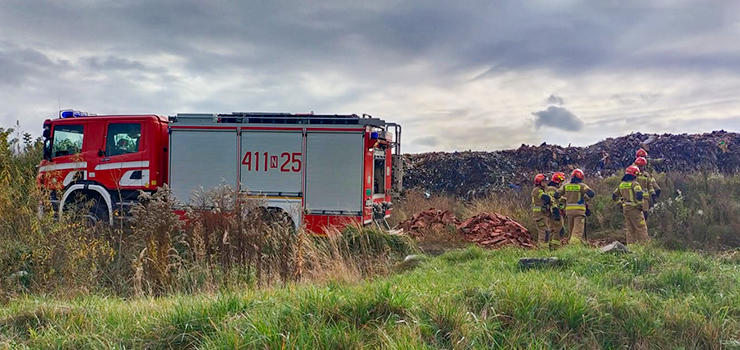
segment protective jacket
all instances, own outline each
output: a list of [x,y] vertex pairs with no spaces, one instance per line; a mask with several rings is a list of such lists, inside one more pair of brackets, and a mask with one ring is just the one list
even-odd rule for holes
[[531,204],[533,213],[541,213],[547,215],[548,209],[551,202],[550,196],[546,193],[545,188],[540,186],[536,186],[532,191],[531,196]]
[[556,193],[556,198],[564,198],[565,202],[565,211],[567,216],[576,215],[581,215],[585,216],[586,208],[586,201],[594,197],[594,192],[585,184],[581,182],[575,182],[571,179],[571,183],[566,184],[558,189]]
[[613,198],[621,201],[624,212],[625,211],[636,209],[643,209],[644,194],[643,189],[638,181],[633,179],[634,180],[623,180],[613,192]]
[[647,211],[650,209],[651,203],[661,190],[657,183],[655,179],[651,174],[646,171],[641,171],[637,177],[637,181],[638,181],[644,193],[650,196],[645,197],[643,201],[643,211]]

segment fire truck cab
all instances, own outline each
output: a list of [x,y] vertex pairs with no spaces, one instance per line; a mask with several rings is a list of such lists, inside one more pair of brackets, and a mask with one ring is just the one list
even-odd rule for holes
[[321,234],[327,226],[350,223],[387,225],[384,220],[390,215],[392,198],[400,191],[402,168],[400,152],[401,126],[368,116],[259,113],[203,114],[178,114],[169,118],[153,115],[93,115],[77,111],[60,111],[60,118],[44,121],[45,153],[39,168],[39,184],[50,190],[52,207],[61,215],[72,200],[81,196],[94,202],[89,215],[92,219],[113,222],[114,214],[125,215],[141,191],[153,191],[164,184],[168,184],[177,202],[182,205],[190,202],[192,193],[225,184],[251,196],[263,198],[266,207],[288,214],[295,225],[305,224],[309,230]]

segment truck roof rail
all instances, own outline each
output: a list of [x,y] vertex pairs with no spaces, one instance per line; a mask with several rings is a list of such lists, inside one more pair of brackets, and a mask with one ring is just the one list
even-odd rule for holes
[[208,124],[301,124],[315,125],[317,124],[328,125],[366,125],[378,127],[383,127],[387,124],[384,120],[377,118],[373,118],[368,115],[359,116],[355,114],[347,115],[327,115],[305,114],[275,113],[241,112],[236,112],[229,114],[178,114],[174,117],[170,117],[170,122],[189,124],[203,125]]

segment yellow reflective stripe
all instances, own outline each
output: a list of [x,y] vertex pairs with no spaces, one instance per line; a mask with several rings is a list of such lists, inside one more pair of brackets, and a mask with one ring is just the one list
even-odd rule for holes
[[572,205],[570,206],[566,206],[565,209],[566,210],[576,209],[581,210],[585,210],[585,206],[576,205]]
[[542,210],[542,209],[538,207],[539,208],[532,208],[533,212],[541,212]]
[[580,192],[581,188],[581,186],[577,184],[570,184],[565,186],[565,190],[569,192]]

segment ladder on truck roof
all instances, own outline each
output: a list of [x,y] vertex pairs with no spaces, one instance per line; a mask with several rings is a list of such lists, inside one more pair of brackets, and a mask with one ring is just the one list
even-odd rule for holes
[[309,125],[366,125],[381,128],[385,128],[388,124],[384,120],[366,115],[365,114],[361,117],[355,114],[349,115],[325,115],[303,114],[277,113],[236,112],[229,114],[179,114],[169,117],[169,121],[173,123],[192,125],[223,124],[286,124]]

